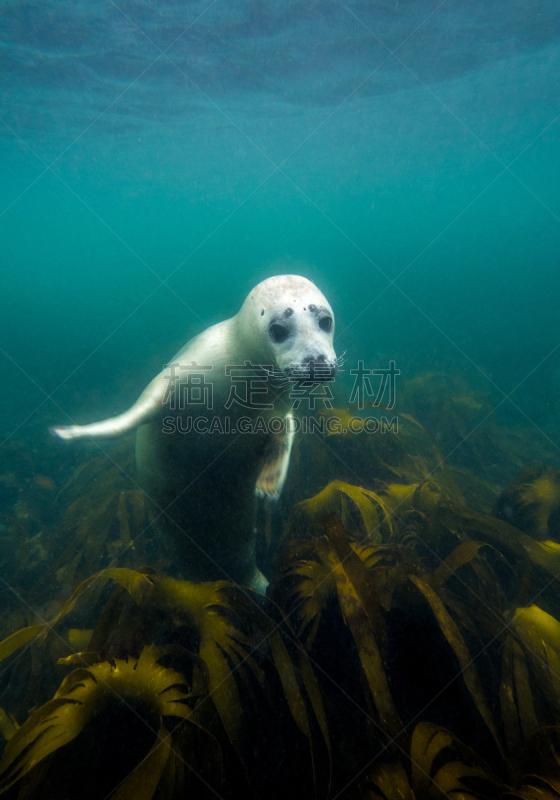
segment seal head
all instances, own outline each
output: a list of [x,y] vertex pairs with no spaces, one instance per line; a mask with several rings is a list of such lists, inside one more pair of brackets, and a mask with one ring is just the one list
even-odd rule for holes
[[253,344],[258,341],[262,346],[261,363],[275,364],[275,373],[291,379],[321,382],[334,379],[337,367],[337,361],[333,345],[334,329],[334,314],[328,302],[320,290],[308,279],[295,275],[279,275],[263,281],[249,294],[235,320],[243,337],[249,335]]

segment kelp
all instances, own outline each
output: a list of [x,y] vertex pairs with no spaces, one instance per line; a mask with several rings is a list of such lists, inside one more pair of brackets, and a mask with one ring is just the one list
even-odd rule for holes
[[514,763],[516,776],[514,788],[504,795],[504,800],[556,800],[560,795],[560,727],[554,725],[539,729],[519,751]]
[[[323,537],[292,543],[279,564],[279,575],[272,594],[294,621],[298,635],[312,656],[321,665],[322,654],[316,643],[322,641],[321,628],[328,624],[332,630],[338,630],[333,619],[333,602],[338,606],[340,617],[350,635],[362,681],[368,687],[363,701],[372,708],[371,715],[378,727],[376,740],[383,742],[384,736],[395,741],[408,722],[401,719],[397,707],[407,690],[387,671],[388,647],[395,635],[392,628],[394,615],[403,611],[421,621],[429,614],[434,628],[439,632],[438,648],[449,648],[449,670],[455,662],[457,673],[443,671],[440,681],[434,682],[434,693],[445,695],[447,682],[457,680],[463,684],[471,699],[473,719],[480,717],[494,743],[497,754],[501,751],[502,742],[482,683],[461,629],[472,634],[471,639],[485,635],[487,643],[496,632],[496,625],[485,631],[471,629],[471,607],[467,608],[442,588],[461,568],[478,557],[483,543],[467,552],[462,544],[432,575],[424,572],[420,563],[404,546],[360,544],[347,540],[341,527],[332,514],[325,525]],[[354,669],[348,653],[348,672]]]
[[[21,795],[25,796],[28,786],[35,783],[35,772],[39,770],[43,787],[53,784],[48,796],[64,796],[60,789],[65,782],[61,775],[61,766],[64,762],[64,749],[90,727],[102,724],[105,716],[108,724],[117,711],[128,711],[128,722],[138,726],[141,734],[138,741],[137,763],[130,772],[130,755],[119,765],[122,769],[111,768],[109,790],[119,787],[113,797],[121,799],[152,800],[161,781],[167,785],[166,797],[173,797],[176,789],[176,758],[188,765],[190,760],[189,744],[197,737],[203,737],[205,749],[214,754],[209,768],[198,775],[202,782],[219,792],[221,787],[221,761],[219,748],[211,735],[196,722],[196,711],[189,708],[189,699],[193,693],[182,674],[163,663],[170,650],[163,648],[145,647],[137,660],[119,660],[103,661],[86,668],[75,669],[65,679],[52,700],[34,712],[9,740],[0,767],[0,790],[4,791],[14,784],[21,782]],[[108,781],[94,774],[80,776],[82,780],[97,783],[99,792],[103,791]],[[171,780],[165,773],[172,772],[175,780]],[[194,682],[204,680],[200,673]],[[151,747],[145,752],[147,744],[152,740]],[[176,734],[181,731],[180,745]],[[193,694],[202,692],[200,686]],[[112,754],[118,763],[118,755]]]
[[500,691],[501,708],[509,751],[514,757],[538,730],[555,722],[560,717],[560,622],[534,604],[529,607],[516,610],[509,624],[509,633],[505,642],[502,660],[502,677]]
[[[5,509],[6,542],[33,549],[32,567],[41,571],[30,604],[42,613],[6,613],[0,652],[0,730],[7,741],[0,779],[7,800],[58,800],[79,794],[84,800],[179,800],[184,797],[325,798],[480,798],[560,798],[560,621],[560,546],[556,541],[558,472],[547,465],[523,473],[497,500],[496,461],[508,462],[508,480],[519,461],[490,415],[479,431],[469,432],[490,413],[487,399],[462,384],[433,375],[420,377],[399,395],[399,433],[369,434],[359,420],[385,410],[331,409],[322,416],[339,418],[341,429],[298,439],[295,444],[283,504],[260,514],[261,550],[275,565],[267,597],[226,582],[195,584],[169,577],[155,537],[155,516],[134,481],[131,442],[114,452],[116,464],[99,457],[83,463],[55,498],[54,482],[39,464],[21,502]],[[39,523],[40,496],[54,500],[47,526]],[[464,434],[467,442],[447,458],[449,445],[458,446]],[[516,453],[529,444],[520,434]]]
[[445,797],[455,797],[464,800],[490,800],[500,796],[506,788],[481,758],[446,729],[429,723],[419,723],[413,730],[409,752],[402,754],[407,767],[400,760],[376,766],[361,783],[360,800],[415,800],[441,800]]
[[195,627],[200,639],[199,653],[207,667],[209,675],[209,689],[215,706],[230,740],[243,761],[247,752],[241,743],[247,723],[243,720],[244,704],[242,700],[243,686],[258,686],[264,703],[270,690],[269,666],[273,666],[282,686],[283,694],[295,723],[306,739],[314,761],[316,742],[312,730],[314,724],[318,726],[324,737],[324,744],[328,746],[328,733],[320,696],[317,689],[316,680],[309,666],[305,653],[294,644],[291,632],[282,616],[271,603],[265,603],[251,590],[238,588],[222,581],[197,585],[163,576],[152,576],[153,585],[143,603],[164,612],[178,623],[184,622]]
[[0,643],[0,662],[8,658],[23,646],[35,638],[41,635],[46,630],[47,624],[38,624],[40,625],[30,626],[19,630]]
[[[40,630],[43,640],[56,634],[56,628],[87,596],[92,587],[115,580],[121,587],[107,603],[109,620],[117,621],[129,596],[139,608],[136,617],[125,614],[125,634],[130,638],[134,629],[150,639],[157,635],[157,613],[177,630],[189,629],[198,642],[198,658],[207,683],[207,699],[199,717],[218,740],[222,729],[244,766],[251,784],[256,770],[251,732],[258,725],[270,726],[270,715],[277,718],[277,735],[285,737],[283,745],[289,749],[297,748],[299,761],[306,761],[302,748],[307,741],[307,760],[314,766],[308,774],[318,789],[329,784],[329,736],[320,693],[307,657],[279,609],[256,593],[224,582],[195,584],[170,578],[150,570],[140,572],[123,568],[111,568],[92,576],[79,586],[52,622]],[[115,663],[114,650],[96,626],[91,634],[91,644],[103,648],[61,659],[64,664],[95,664],[101,655],[111,654],[109,663]],[[105,634],[112,636],[114,632],[103,613],[98,621]],[[21,647],[32,633],[24,632],[18,639]]]
[[[114,797],[179,798],[186,780],[185,763],[202,750],[213,765],[209,772],[231,774],[230,746],[244,768],[244,779],[236,773],[236,786],[248,785],[268,797],[284,794],[327,796],[332,752],[334,791],[359,772],[358,756],[370,747],[377,765],[360,784],[364,797],[384,796],[437,797],[447,794],[480,797],[500,797],[505,771],[501,755],[501,721],[509,722],[512,711],[504,706],[504,689],[488,699],[488,682],[482,682],[468,645],[466,611],[482,619],[474,601],[469,607],[448,587],[476,563],[482,567],[495,547],[484,541],[462,541],[430,572],[421,558],[400,542],[396,527],[405,525],[409,514],[431,517],[449,502],[438,493],[435,483],[409,487],[406,513],[394,516],[387,543],[359,542],[348,536],[333,511],[321,523],[312,522],[313,536],[287,545],[279,560],[279,574],[268,599],[223,581],[198,585],[174,579],[152,570],[109,569],[92,576],[78,587],[48,626],[37,626],[0,645],[7,659],[38,637],[46,644],[101,584],[118,583],[92,631],[87,632],[88,652],[63,658],[62,666],[78,667],[63,683],[53,699],[36,711],[19,729],[14,725],[0,772],[5,790],[35,797],[39,786],[50,785],[79,741],[103,725],[101,697],[118,672],[128,676],[117,690],[121,702],[140,663],[147,687],[160,685],[154,675],[166,673],[165,651],[145,640],[134,655],[133,638],[156,639],[163,624],[179,650],[187,628],[196,656],[183,651],[183,666],[168,692],[155,692],[157,703],[166,693],[174,708],[180,703],[195,733],[196,744],[184,726],[170,730],[173,746],[156,738],[167,715],[151,706],[150,741],[133,735],[129,745],[137,760]],[[430,621],[431,648],[449,649],[437,681],[445,703],[446,684],[460,682],[470,700],[475,732],[480,719],[495,750],[486,752],[491,768],[472,752],[478,738],[464,729],[470,743],[463,744],[456,733],[428,721],[416,722],[417,712],[403,704],[403,678],[393,666],[400,650],[394,639],[406,612],[411,629]],[[520,744],[542,729],[541,698],[531,712],[525,696],[548,698],[558,687],[533,661],[546,655],[548,671],[553,667],[560,624],[543,611],[519,610],[498,640],[503,649],[502,685],[510,679],[517,720],[524,720],[523,737],[514,741],[507,730],[508,749],[518,752]],[[331,666],[323,648],[330,634],[353,645],[345,651],[345,680],[333,687]],[[293,772],[283,767],[281,780],[266,756],[265,733],[279,716],[283,724],[274,724],[274,744],[291,755]],[[348,696],[354,707],[350,728],[345,722]],[[57,746],[50,750],[50,735],[42,733],[46,718]],[[500,726],[494,718],[498,693],[502,700]],[[365,736],[354,726],[361,714]],[[307,766],[300,755],[307,741]],[[130,654],[122,659],[123,641]],[[136,703],[145,695],[133,692]],[[71,699],[83,701],[79,710]]]
[[330,514],[326,523],[325,537],[331,546],[328,556],[342,614],[355,642],[361,667],[370,692],[380,726],[392,739],[398,736],[403,727],[392,699],[383,665],[383,657],[386,646],[387,635],[378,592],[372,581],[368,580],[368,575],[360,555],[350,547],[343,530],[335,515]]
[[[536,612],[519,612],[507,620],[511,599],[520,595],[516,585],[535,567],[553,569],[555,551],[500,520],[480,514],[452,500],[433,479],[410,484],[384,484],[377,492],[337,480],[293,510],[268,598],[224,581],[193,585],[152,569],[106,568],[82,582],[47,625],[30,627],[0,645],[8,663],[32,641],[35,649],[60,641],[60,633],[81,609],[105,598],[92,628],[83,634],[66,627],[65,645],[82,640],[88,650],[77,656],[61,656],[62,667],[82,664],[83,670],[136,658],[161,637],[196,653],[197,669],[207,689],[193,696],[197,722],[214,740],[228,771],[234,753],[248,786],[271,797],[270,780],[279,791],[298,792],[295,772],[279,768],[262,742],[273,729],[276,743],[297,762],[307,788],[298,790],[325,797],[331,779],[339,787],[359,769],[360,754],[367,750],[396,765],[417,727],[418,715],[444,719],[454,743],[461,736],[472,750],[483,741],[487,759],[503,778],[505,747],[510,757],[555,716],[557,684],[551,674],[556,665],[557,621],[543,611],[538,618],[540,636],[531,631]],[[154,753],[143,770],[166,775]],[[337,662],[326,648],[332,638],[345,657]],[[414,664],[423,665],[423,684],[414,682]],[[458,701],[463,705],[461,721],[449,711]],[[107,594],[112,581],[120,588]],[[454,791],[467,791],[460,781]]]
[[0,734],[4,740],[9,741],[20,727],[13,716],[7,713],[2,709],[0,709]]
[[494,506],[494,515],[515,526],[538,541],[552,540],[556,541],[560,540],[560,470],[541,464],[534,464],[526,466],[512,483],[501,493]]
[[377,492],[383,485],[396,481],[407,484],[420,482],[437,471],[439,480],[445,478],[452,483],[440,453],[417,420],[399,414],[398,432],[379,428],[376,432],[366,432],[363,428],[363,418],[378,415],[379,409],[373,413],[367,408],[361,410],[335,408],[322,410],[319,415],[321,429],[296,439],[286,485],[283,491],[283,498],[287,508],[292,508],[298,503],[318,493],[330,482],[337,481],[347,484],[355,484],[358,474],[363,488]]
[[[397,532],[397,539],[411,547],[434,567],[445,560],[461,542],[479,542],[489,545],[491,549],[485,551],[486,566],[491,569],[494,576],[494,584],[478,570],[478,592],[487,595],[487,604],[501,608],[515,599],[519,607],[543,588],[548,592],[556,592],[556,579],[560,571],[560,545],[549,541],[539,542],[512,525],[492,516],[483,514],[446,497],[433,482],[426,482],[418,488],[426,487],[423,495],[415,493],[412,497],[412,509],[404,517],[403,524]],[[517,590],[518,597],[512,597]]]
[[401,383],[398,396],[399,408],[404,409],[422,424],[441,452],[453,455],[453,462],[461,467],[475,467],[488,479],[492,480],[493,474],[487,465],[495,463],[497,455],[502,453],[505,444],[497,426],[488,392],[471,388],[462,375],[452,375],[439,372],[425,372]]
[[[5,535],[0,537],[0,559],[3,555],[2,545],[6,545],[3,561],[18,591],[25,589],[28,601],[34,606],[64,601],[76,585],[101,567],[114,565],[135,567],[158,559],[153,526],[156,515],[137,482],[132,439],[126,439],[111,448],[109,455],[96,456],[82,463],[70,476],[58,493],[52,479],[40,474],[25,484],[25,490],[8,515],[0,516],[0,527],[5,528]],[[16,597],[6,592],[5,601],[10,605],[15,604]],[[33,588],[30,594],[26,589],[30,584]],[[49,503],[44,502],[47,491]]]
[[284,534],[285,539],[292,540],[305,536],[313,524],[320,522],[329,513],[338,514],[347,533],[358,539],[379,543],[390,536],[392,528],[389,512],[382,497],[367,489],[336,480],[330,483],[317,495],[296,505],[292,512]]
[[151,524],[156,516],[141,489],[125,489],[110,493],[99,502],[84,504],[83,498],[78,498],[65,510],[58,533],[68,543],[36,585],[34,592],[43,591],[45,585],[54,580],[58,586],[71,586],[91,572],[91,565],[105,560],[107,564],[118,559],[120,563],[132,565],[145,560],[145,549]]

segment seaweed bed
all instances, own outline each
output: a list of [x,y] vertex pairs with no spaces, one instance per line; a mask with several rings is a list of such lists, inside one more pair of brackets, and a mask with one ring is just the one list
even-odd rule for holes
[[[259,505],[257,519],[260,562],[272,578],[267,597],[227,582],[195,584],[166,575],[169,559],[158,545],[158,516],[134,482],[133,439],[91,456],[93,445],[83,445],[83,462],[66,477],[63,464],[54,469],[24,442],[7,443],[2,450],[8,469],[0,477],[0,541],[2,613],[0,653],[0,731],[6,743],[0,767],[0,792],[8,798],[177,800],[181,798],[354,798],[373,799],[517,797],[532,800],[560,797],[560,475],[557,453],[537,448],[531,431],[498,426],[485,402],[460,381],[431,374],[412,381],[398,409],[399,433],[308,435],[298,440],[281,506]],[[343,418],[356,410],[325,411]]]

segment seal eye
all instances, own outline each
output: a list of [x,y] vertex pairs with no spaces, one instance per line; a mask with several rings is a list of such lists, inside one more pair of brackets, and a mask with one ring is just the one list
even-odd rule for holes
[[319,321],[319,326],[322,330],[327,332],[331,330],[332,326],[332,318],[329,316],[323,316]]
[[290,332],[288,328],[281,324],[275,323],[270,326],[270,334],[273,340],[277,343],[281,343],[285,341],[288,337]]

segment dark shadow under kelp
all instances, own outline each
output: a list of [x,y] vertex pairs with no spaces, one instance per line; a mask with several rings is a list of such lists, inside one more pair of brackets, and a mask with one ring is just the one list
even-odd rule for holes
[[[267,597],[225,581],[197,585],[167,576],[168,556],[158,548],[157,516],[135,484],[131,448],[86,461],[59,492],[34,481],[6,511],[3,532],[22,546],[39,536],[42,554],[15,574],[23,592],[32,575],[34,585],[26,612],[15,598],[3,621],[5,639],[0,645],[0,730],[7,742],[0,768],[0,791],[8,798],[178,800],[185,797],[333,798],[517,798],[546,800],[560,796],[560,553],[557,522],[560,483],[555,466],[530,465],[500,493],[522,461],[522,434],[492,427],[457,459],[442,457],[441,439],[452,440],[478,409],[479,398],[465,391],[438,442],[430,430],[431,418],[418,403],[403,411],[398,435],[335,434],[303,437],[297,443],[283,507],[274,511],[264,503],[258,515],[261,558],[272,578]],[[27,522],[18,509],[32,509],[33,485],[57,497],[48,519]],[[477,462],[491,448],[493,461],[482,471]],[[324,413],[356,415],[354,409]]]

